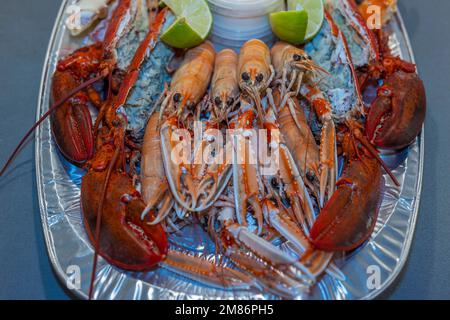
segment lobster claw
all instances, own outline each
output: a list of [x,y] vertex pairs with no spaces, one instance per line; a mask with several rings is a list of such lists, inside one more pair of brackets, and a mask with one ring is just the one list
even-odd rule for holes
[[[83,92],[79,92],[68,100],[66,103],[52,113],[50,119],[53,136],[58,147],[62,154],[70,161],[77,164],[82,164],[93,157],[94,149],[94,140],[92,120],[88,106],[88,96]],[[78,87],[79,83],[69,72],[56,71],[53,80],[53,100],[56,101],[60,100],[65,92],[72,90]]]
[[354,160],[347,166],[343,175],[337,184],[337,189],[320,213],[310,232],[311,243],[318,249],[326,251],[350,251],[355,249],[365,242],[372,233],[375,226],[381,201],[381,187],[383,182],[382,177],[381,165],[374,159],[365,158],[364,160]]
[[389,149],[401,149],[411,144],[419,134],[425,119],[426,109],[426,98],[424,86],[422,81],[416,73],[407,73],[402,71],[398,71],[388,77],[383,86],[379,88],[377,97],[370,108],[366,124],[366,130],[368,139],[377,147]]
[[54,139],[61,153],[70,161],[76,164],[82,164],[91,159],[94,153],[94,139],[92,119],[89,109],[89,101],[97,100],[101,100],[98,96],[94,97],[93,94],[95,90],[91,90],[89,95],[82,88],[95,79],[85,80],[98,71],[103,51],[101,44],[97,44],[99,43],[80,48],[59,62],[52,79],[52,102],[56,104],[65,101],[62,105],[54,110],[50,116],[50,121]]
[[[232,176],[231,166],[219,163],[219,156],[211,160],[208,165],[191,165],[187,163],[193,160],[185,157],[190,154],[190,137],[189,133],[182,131],[177,131],[176,118],[170,118],[163,123],[160,131],[162,156],[169,186],[176,201],[185,209],[192,212],[198,212],[203,211],[211,207],[217,200],[223,192]],[[182,154],[180,158],[180,151]]]
[[104,183],[107,176],[106,171],[99,172],[91,170],[82,178],[82,208],[85,226],[89,237],[92,243],[96,243],[96,233],[97,213],[101,207],[102,217],[99,239],[99,255],[111,264],[123,269],[133,271],[145,271],[152,268],[166,257],[168,249],[168,243],[166,235],[161,225],[152,225],[148,224],[154,219],[153,213],[149,213],[141,220],[141,215],[146,206],[139,194],[135,189],[129,176],[116,172],[111,172],[104,201],[101,196]]

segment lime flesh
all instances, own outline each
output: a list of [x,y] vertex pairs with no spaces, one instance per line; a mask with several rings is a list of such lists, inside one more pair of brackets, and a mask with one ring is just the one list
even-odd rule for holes
[[288,0],[288,10],[305,10],[308,14],[308,24],[305,37],[305,42],[310,40],[319,32],[323,22],[324,18],[324,6],[322,0]]
[[270,14],[270,22],[272,30],[277,37],[282,40],[290,43],[296,45],[302,44],[304,42],[308,24],[308,13],[305,11],[285,11],[281,12],[277,12]]
[[163,0],[164,4],[168,6],[172,12],[176,15],[177,19],[171,26],[166,29],[161,37],[162,41],[171,46],[178,48],[190,48],[198,45],[205,41],[211,31],[213,19],[208,5],[205,0]]

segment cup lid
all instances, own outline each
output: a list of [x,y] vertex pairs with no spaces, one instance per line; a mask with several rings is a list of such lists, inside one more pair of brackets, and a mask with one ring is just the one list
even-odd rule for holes
[[265,15],[271,12],[278,11],[284,9],[284,0],[208,0],[211,10],[215,13],[220,14],[225,16],[242,17],[252,17]]

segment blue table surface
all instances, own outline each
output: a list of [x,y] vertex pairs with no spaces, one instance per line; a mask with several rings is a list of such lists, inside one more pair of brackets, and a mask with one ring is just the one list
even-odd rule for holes
[[[450,20],[448,16],[450,9],[450,0],[400,0],[400,5],[415,53],[420,73],[425,83],[428,99],[428,109],[425,134],[425,161],[423,191],[415,235],[408,262],[397,280],[381,297],[392,299],[450,299],[450,179],[449,172],[450,156],[449,129],[450,117]],[[48,258],[41,225],[36,187],[33,144],[29,142],[6,175],[0,179],[0,299],[68,299],[73,297],[56,278]],[[34,122],[42,68],[50,35],[61,1],[55,0],[2,0],[0,11],[0,119],[0,163],[4,162],[23,134]]]

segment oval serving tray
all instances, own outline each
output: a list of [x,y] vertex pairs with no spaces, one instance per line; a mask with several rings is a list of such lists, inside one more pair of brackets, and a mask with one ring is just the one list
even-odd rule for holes
[[[395,188],[388,182],[383,195],[383,201],[376,228],[370,240],[362,247],[342,261],[337,262],[346,279],[337,280],[326,274],[308,295],[299,299],[373,299],[385,290],[399,274],[407,259],[413,236],[419,205],[422,181],[424,150],[424,132],[404,154],[406,161],[394,171],[401,183],[401,188]],[[93,257],[93,249],[88,239],[83,226],[79,202],[82,171],[68,163],[60,156],[52,140],[49,123],[47,121],[38,129],[35,140],[35,147],[37,184],[42,223],[49,257],[59,279],[73,291],[75,295],[81,298],[87,298]],[[151,272],[141,273],[125,272],[111,266],[99,258],[94,298],[99,299],[266,299],[275,297],[258,292],[217,290],[179,276],[163,268]],[[44,67],[37,110],[38,118],[48,110],[51,79],[58,59],[83,44],[70,38],[64,22],[66,8],[74,1],[64,0],[57,17],[50,41]],[[401,15],[398,13],[390,25],[391,32],[390,47],[404,59],[414,62],[413,54]],[[197,230],[187,230],[181,240],[185,242],[185,246],[205,256],[212,255],[211,245],[207,237]],[[385,159],[389,162],[397,159]]]

